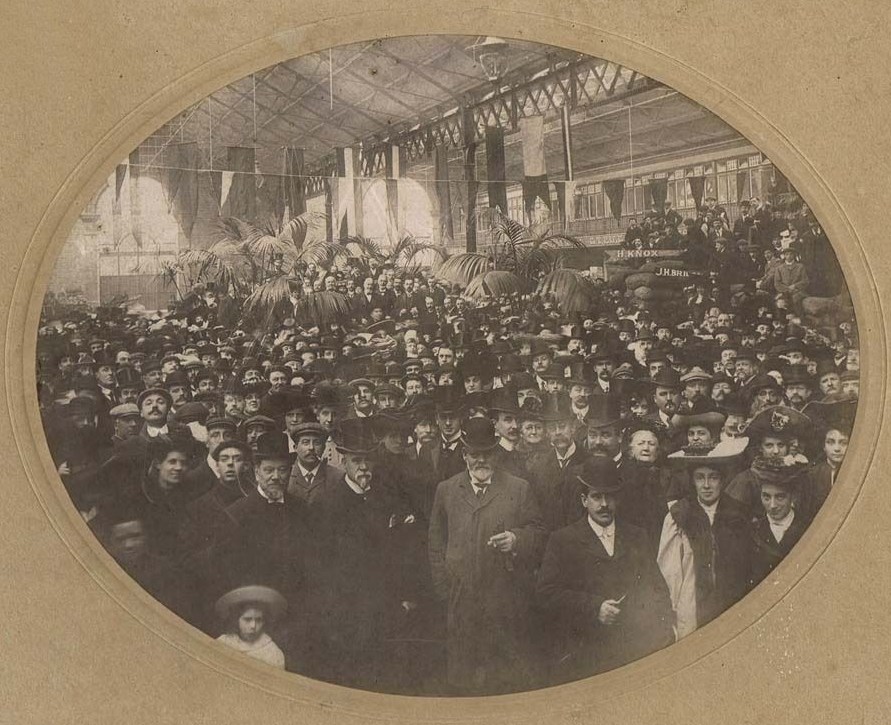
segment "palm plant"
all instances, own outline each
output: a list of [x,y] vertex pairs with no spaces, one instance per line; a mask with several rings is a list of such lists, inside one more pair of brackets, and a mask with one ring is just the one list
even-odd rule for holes
[[[476,297],[495,297],[505,294],[524,293],[537,283],[555,274],[562,266],[560,249],[585,247],[582,242],[566,234],[552,232],[549,227],[526,226],[498,212],[493,231],[494,241],[487,254],[479,252],[458,254],[449,257],[435,270],[438,276],[463,288],[467,294]],[[579,304],[578,275],[561,275],[550,280],[548,291],[560,303]]]
[[339,256],[350,256],[358,261],[360,269],[365,276],[372,275],[372,264],[377,266],[390,265],[400,270],[402,276],[414,276],[420,269],[423,263],[418,259],[429,252],[441,259],[445,259],[447,254],[444,248],[435,244],[418,240],[410,234],[403,234],[395,244],[385,249],[375,240],[360,236],[349,236],[340,240],[341,252]]

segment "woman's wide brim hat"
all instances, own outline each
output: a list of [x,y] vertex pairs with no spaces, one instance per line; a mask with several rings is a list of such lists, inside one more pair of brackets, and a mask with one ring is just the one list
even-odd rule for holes
[[671,465],[689,469],[698,466],[725,466],[733,463],[740,458],[748,445],[749,441],[747,437],[725,439],[712,447],[688,447],[667,455],[666,461]]
[[261,606],[269,619],[277,621],[287,610],[288,604],[285,598],[276,590],[270,587],[259,585],[248,585],[231,590],[219,598],[215,604],[214,610],[221,619],[227,619],[232,613],[235,608],[255,604]]

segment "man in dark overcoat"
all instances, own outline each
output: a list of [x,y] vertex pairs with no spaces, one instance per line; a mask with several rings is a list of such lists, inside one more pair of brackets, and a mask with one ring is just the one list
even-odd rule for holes
[[622,521],[616,505],[622,482],[614,463],[606,458],[588,458],[576,472],[585,489],[579,501],[587,516],[551,534],[537,579],[536,598],[540,607],[549,615],[548,621],[553,634],[554,651],[548,680],[552,684],[580,679],[630,662],[674,642],[672,612],[668,589],[655,562],[646,532]]
[[466,470],[438,484],[430,524],[428,550],[434,589],[439,600],[447,602],[448,683],[455,694],[492,694],[527,689],[536,682],[534,661],[531,655],[529,626],[534,570],[538,563],[546,532],[530,483],[498,469],[498,441],[492,421],[476,417],[467,421],[462,432]]

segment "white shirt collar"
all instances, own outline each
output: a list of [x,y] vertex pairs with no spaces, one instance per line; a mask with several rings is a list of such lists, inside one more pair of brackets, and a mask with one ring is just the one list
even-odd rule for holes
[[603,527],[594,521],[589,514],[587,518],[589,525],[595,534],[604,546],[609,556],[613,556],[615,540],[615,519],[607,527]]
[[161,427],[156,427],[146,424],[146,433],[149,437],[153,438],[162,435],[167,435],[169,432],[167,423]]
[[794,509],[790,509],[790,510],[786,517],[779,521],[775,521],[768,516],[768,521],[770,528],[777,543],[781,542],[784,535],[793,522],[795,513]]
[[310,475],[312,475],[314,479],[317,475],[321,465],[321,461],[313,470],[306,469],[298,460],[297,463],[298,467],[302,475],[306,478]]
[[257,488],[258,493],[267,501],[271,503],[280,504],[284,504],[284,497],[277,499],[271,499],[263,490],[258,483]]
[[558,462],[564,462],[568,460],[576,451],[576,446],[574,441],[572,441],[569,447],[566,451],[562,457],[555,447],[555,452]]
[[512,452],[515,448],[515,444],[502,436],[499,440],[499,445],[508,452]]
[[365,495],[371,490],[371,486],[368,486],[368,488],[363,489],[359,484],[352,480],[349,476],[345,476],[345,481],[352,491],[360,495]]
[[697,499],[697,502],[699,505],[705,512],[709,519],[710,524],[713,524],[715,516],[718,503],[717,500],[714,504],[706,505]]

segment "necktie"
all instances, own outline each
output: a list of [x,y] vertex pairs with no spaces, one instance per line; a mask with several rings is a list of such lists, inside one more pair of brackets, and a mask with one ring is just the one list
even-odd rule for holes
[[485,487],[479,487],[475,493],[476,497],[479,499],[481,499],[485,493]]
[[311,487],[314,476],[312,472],[308,472],[305,477],[307,483],[307,487]]

